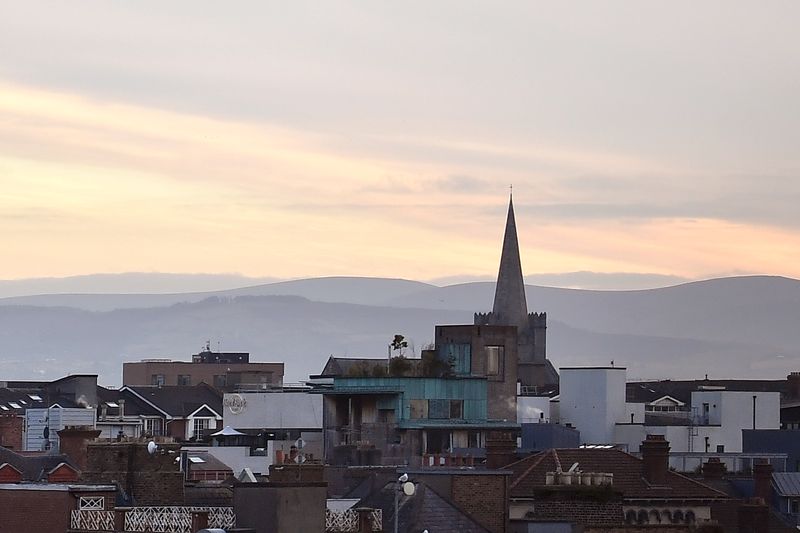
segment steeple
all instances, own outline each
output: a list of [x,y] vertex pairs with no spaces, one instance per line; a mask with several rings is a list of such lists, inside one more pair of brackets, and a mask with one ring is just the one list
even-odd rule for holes
[[510,193],[508,212],[499,270],[496,287],[493,309],[495,323],[519,326],[521,332],[527,325],[527,306],[521,264],[513,204],[513,195]]

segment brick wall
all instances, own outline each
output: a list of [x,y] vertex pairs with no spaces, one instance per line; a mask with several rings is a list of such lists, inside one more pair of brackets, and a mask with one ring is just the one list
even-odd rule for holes
[[23,418],[13,415],[0,415],[0,446],[19,451],[23,449]]
[[474,520],[493,533],[504,533],[507,529],[508,503],[507,490],[507,475],[462,475],[458,474],[452,476],[452,498],[456,505],[465,512]]
[[537,491],[534,497],[533,512],[536,520],[565,520],[579,524],[596,528],[601,527],[617,527],[622,528],[624,524],[624,516],[622,504],[622,497],[620,493],[604,489],[589,490],[585,489],[566,489],[560,486],[558,489]]
[[81,473],[80,481],[87,483],[112,484],[117,483],[128,495],[133,497],[136,505],[184,505],[183,475],[175,461],[176,457],[177,446],[161,444],[162,450],[151,456],[148,452],[144,443],[90,443],[87,448],[87,470]]
[[6,490],[0,489],[0,529],[0,533],[65,533],[69,525],[70,512],[73,508],[73,501],[68,491]]

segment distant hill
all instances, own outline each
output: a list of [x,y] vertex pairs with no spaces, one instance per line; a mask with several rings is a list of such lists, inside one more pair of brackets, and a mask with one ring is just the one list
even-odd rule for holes
[[[405,334],[417,350],[432,340],[435,324],[471,323],[473,311],[491,310],[493,283],[471,283],[441,287],[411,281],[362,278],[322,278],[285,282],[207,293],[168,295],[57,295],[0,300],[0,361],[4,370],[0,379],[45,377],[57,378],[68,372],[99,372],[104,383],[119,384],[122,361],[151,357],[189,358],[207,339],[224,350],[251,351],[254,360],[286,362],[288,380],[298,380],[319,371],[328,355],[385,357],[388,342],[395,333]],[[527,287],[530,309],[549,312],[548,354],[557,366],[614,363],[629,368],[629,376],[640,378],[688,378],[704,376],[777,378],[800,368],[800,282],[792,279],[760,276],[719,279],[643,291],[596,291]]]

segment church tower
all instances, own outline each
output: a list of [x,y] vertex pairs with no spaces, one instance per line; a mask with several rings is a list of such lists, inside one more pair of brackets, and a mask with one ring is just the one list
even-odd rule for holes
[[544,386],[558,383],[558,375],[554,367],[546,357],[546,313],[528,313],[512,197],[510,196],[504,237],[492,313],[475,313],[474,320],[475,325],[493,325],[516,326],[518,339],[518,377],[523,386]]

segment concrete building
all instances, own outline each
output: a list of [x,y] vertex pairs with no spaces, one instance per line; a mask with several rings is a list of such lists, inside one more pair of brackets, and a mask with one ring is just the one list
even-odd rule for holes
[[237,352],[212,352],[207,346],[205,350],[192,356],[192,361],[176,361],[168,359],[147,359],[137,362],[128,362],[123,364],[123,385],[136,386],[189,386],[204,383],[215,387],[222,391],[251,390],[283,386],[284,363],[257,363],[249,361],[249,353]]
[[511,421],[516,420],[517,368],[517,327],[511,326],[444,325],[435,327],[435,352],[439,360],[447,362],[452,365],[452,374],[457,377],[485,377],[487,381],[487,416],[491,419]]
[[560,368],[559,420],[561,424],[577,428],[581,435],[581,443],[604,444],[613,442],[616,425],[631,420],[626,417],[625,392],[626,369],[622,368],[604,367],[589,367],[585,368]]

